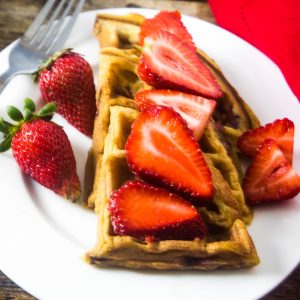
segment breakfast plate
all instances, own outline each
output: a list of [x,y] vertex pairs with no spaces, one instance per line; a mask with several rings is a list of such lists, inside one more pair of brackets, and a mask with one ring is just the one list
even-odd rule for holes
[[[298,231],[300,224],[300,196],[279,205],[255,209],[255,217],[249,229],[262,263],[251,269],[224,271],[194,272],[190,271],[171,272],[155,271],[137,271],[114,268],[108,269],[99,269],[86,264],[81,259],[85,252],[92,248],[96,239],[96,227],[97,219],[94,213],[62,199],[51,191],[44,188],[21,173],[10,152],[0,155],[0,235],[2,240],[0,250],[0,268],[6,275],[31,294],[42,299],[97,299],[101,298],[116,299],[155,299],[200,299],[255,299],[261,297],[277,285],[296,267],[300,260],[300,238]],[[227,78],[254,110],[263,124],[286,117],[294,121],[296,129],[294,156],[294,168],[300,172],[300,105],[290,90],[278,68],[265,56],[250,45],[232,34],[213,25],[191,17],[184,16],[183,21],[194,39],[196,45],[210,55],[221,67]],[[96,82],[98,59],[98,44],[92,33],[96,12],[118,14],[135,12],[151,18],[157,11],[144,9],[110,9],[82,13],[79,17],[66,46],[84,55],[93,68]],[[40,94],[28,75],[20,75],[11,82],[0,96],[0,114],[4,115],[6,105],[22,106],[22,102],[25,97],[31,97],[41,106]],[[88,150],[91,145],[91,140],[72,127],[60,115],[55,115],[54,121],[63,126],[71,142],[77,163],[77,170],[83,183],[84,168]],[[5,70],[11,45],[0,53],[0,73]]]

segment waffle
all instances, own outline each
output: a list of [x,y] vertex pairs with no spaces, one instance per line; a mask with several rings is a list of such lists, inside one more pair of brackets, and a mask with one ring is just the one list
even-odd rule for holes
[[[232,195],[227,183],[223,178],[219,170],[215,168],[207,153],[206,159],[212,172],[215,190],[214,207],[211,216],[208,208],[201,208],[202,214],[210,226],[210,233],[204,240],[184,241],[172,240],[149,243],[127,236],[114,236],[111,226],[109,213],[107,209],[108,197],[113,190],[117,189],[125,182],[134,178],[127,165],[124,148],[125,143],[130,131],[131,124],[137,117],[139,113],[136,109],[117,105],[109,107],[110,117],[110,124],[106,136],[99,177],[96,184],[97,194],[96,204],[98,208],[98,238],[96,247],[85,256],[87,262],[103,267],[112,266],[118,266],[134,268],[175,269],[194,269],[209,270],[219,268],[237,268],[254,266],[259,262],[254,245],[247,232],[244,222],[236,218],[238,212],[235,207],[236,203],[232,200]],[[216,230],[212,225],[218,222],[228,222],[229,215],[231,224],[228,230],[223,228]],[[220,211],[217,219],[216,208]],[[223,221],[220,216],[225,217]]]
[[229,127],[213,120],[209,123],[201,140],[201,147],[205,153],[206,160],[211,171],[215,192],[212,204],[208,207],[199,209],[209,228],[209,235],[203,240],[186,241],[172,240],[149,243],[127,236],[115,236],[111,227],[109,214],[107,210],[108,197],[112,191],[119,188],[125,182],[134,178],[127,165],[124,148],[133,121],[137,118],[139,113],[132,102],[135,94],[138,90],[150,88],[141,81],[136,74],[136,69],[139,53],[132,48],[132,44],[137,42],[139,25],[144,18],[138,15],[120,16],[97,16],[95,27],[95,34],[100,40],[102,48],[100,56],[99,87],[97,97],[97,104],[98,112],[95,122],[93,142],[89,155],[86,170],[86,192],[89,196],[86,203],[90,207],[94,207],[99,216],[97,240],[96,247],[84,256],[86,261],[100,266],[118,266],[134,268],[175,269],[194,269],[209,270],[219,268],[235,268],[255,266],[259,261],[255,248],[244,224],[251,222],[252,213],[245,203],[240,184],[242,174],[235,150],[227,139],[228,135],[225,126],[236,131],[241,131],[246,129]]

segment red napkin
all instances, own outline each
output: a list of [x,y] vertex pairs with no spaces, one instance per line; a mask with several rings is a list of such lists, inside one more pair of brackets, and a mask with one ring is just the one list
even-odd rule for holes
[[209,0],[212,11],[218,24],[223,27],[241,37],[262,51],[278,65],[286,79],[290,87],[300,102],[300,0]]

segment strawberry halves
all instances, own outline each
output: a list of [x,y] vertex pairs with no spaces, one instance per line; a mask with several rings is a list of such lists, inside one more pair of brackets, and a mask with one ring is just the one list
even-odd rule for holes
[[33,101],[25,98],[24,115],[16,108],[12,106],[8,107],[8,114],[17,124],[11,124],[0,118],[0,130],[4,135],[4,139],[0,144],[0,153],[8,150],[11,146],[13,155],[22,171],[30,176],[36,181],[42,185],[52,190],[59,195],[72,201],[79,200],[81,192],[80,182],[76,170],[76,161],[68,138],[62,127],[50,121],[56,107],[54,103],[49,103],[40,110],[38,114],[34,114],[35,109],[35,105]]
[[158,186],[165,187],[171,191],[189,199],[194,201],[195,205],[207,205],[211,200],[214,192],[211,173],[200,148],[181,116],[172,109],[164,106],[153,106],[141,112],[137,120],[133,123],[131,132],[125,146],[125,151],[128,164],[132,171],[145,180],[150,182]]
[[258,128],[245,132],[239,139],[237,144],[240,150],[246,155],[253,156],[258,146],[264,142],[264,140],[269,138],[273,139],[284,154],[287,160],[292,164],[293,158],[294,134],[294,124],[290,119],[285,118],[281,120],[279,119]]
[[167,31],[161,30],[145,38],[144,44],[137,71],[140,78],[148,84],[160,89],[173,89],[215,99],[221,97],[221,90],[214,76],[208,68],[199,57],[195,50],[191,49],[180,37]]
[[137,238],[149,240],[168,240],[172,239],[183,240],[192,240],[196,238],[202,238],[207,232],[206,226],[201,216],[192,204],[164,189],[155,187],[139,181],[131,181],[126,183],[119,189],[112,193],[109,200],[109,209],[114,233],[118,235],[129,235]]
[[183,42],[185,42],[190,49],[195,50],[195,45],[194,45],[192,37],[187,30],[181,20],[181,16],[180,12],[176,11],[160,11],[154,18],[146,19],[141,25],[139,36],[139,43],[142,47],[144,44],[144,39],[152,35],[152,34],[161,30],[168,31],[168,32],[178,36]]
[[192,130],[196,139],[199,140],[201,137],[213,112],[216,105],[215,101],[211,99],[207,99],[202,97],[180,92],[171,90],[146,90],[138,92],[135,96],[134,101],[139,110],[143,110],[153,105],[162,105],[170,107],[180,114],[187,123],[188,127]]
[[275,141],[271,139],[267,139],[257,148],[251,164],[248,168],[243,183],[243,189],[248,203],[252,205],[257,204],[261,204],[271,202],[276,202],[292,198],[300,192],[300,177],[285,157],[283,153],[277,145]]

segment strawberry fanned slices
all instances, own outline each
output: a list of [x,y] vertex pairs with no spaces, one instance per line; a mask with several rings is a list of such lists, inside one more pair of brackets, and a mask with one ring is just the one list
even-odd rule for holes
[[196,205],[205,205],[210,203],[213,193],[213,187],[211,173],[208,167],[198,144],[187,127],[186,123],[179,114],[172,109],[164,106],[153,106],[143,111],[142,111],[138,119],[133,123],[130,135],[125,146],[125,151],[128,164],[132,171],[145,180],[157,185],[164,187],[189,199],[194,200]]
[[189,48],[195,50],[195,45],[194,45],[192,37],[187,30],[183,24],[181,20],[181,14],[177,11],[162,11],[155,16],[155,17],[151,19],[147,19],[142,23],[140,32],[139,37],[139,43],[142,47],[144,44],[144,39],[152,35],[152,34],[161,30],[167,31],[173,34],[179,36],[182,41],[186,43]]
[[144,44],[137,71],[140,78],[148,84],[158,89],[172,89],[203,96],[209,98],[218,99],[221,95],[221,90],[215,78],[209,69],[200,59],[195,50],[192,49],[176,35],[166,31],[161,30],[144,39]]
[[190,130],[192,130],[196,139],[199,140],[202,135],[207,124],[214,110],[216,103],[214,100],[210,100],[202,97],[180,92],[176,91],[168,90],[157,90],[146,90],[138,92],[135,96],[134,101],[139,110],[143,110],[148,108],[153,105],[162,105],[170,107],[180,114],[187,123]]
[[292,198],[300,192],[300,177],[292,167],[285,157],[283,153],[277,145],[275,141],[271,139],[267,139],[257,149],[251,164],[247,169],[243,184],[243,189],[248,203],[252,205],[257,204],[261,204],[269,202],[276,202]]
[[277,144],[284,154],[287,160],[292,164],[293,156],[294,134],[294,123],[290,120],[286,118],[281,120],[279,119],[273,122],[260,127],[250,131],[245,132],[239,139],[237,144],[240,150],[245,154],[249,156],[253,156],[258,146],[263,143],[267,139],[273,139]]
[[125,184],[119,189],[113,192],[109,201],[109,208],[113,227],[115,234],[122,235],[128,235],[142,239],[155,240],[177,239],[184,240],[192,240],[196,238],[202,238],[207,232],[206,225],[198,212],[191,204],[180,197],[171,193],[167,190],[161,189],[139,181],[130,181]]

